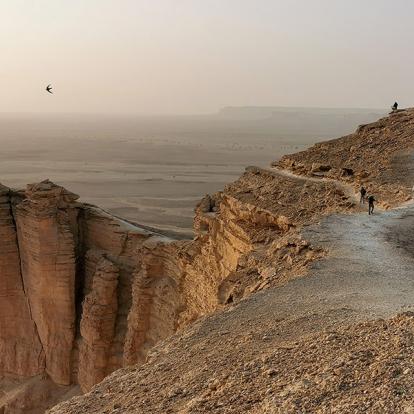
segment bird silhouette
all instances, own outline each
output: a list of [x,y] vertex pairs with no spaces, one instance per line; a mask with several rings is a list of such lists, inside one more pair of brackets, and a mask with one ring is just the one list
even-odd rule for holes
[[53,94],[52,89],[52,87],[50,83],[46,88],[46,91],[52,94]]

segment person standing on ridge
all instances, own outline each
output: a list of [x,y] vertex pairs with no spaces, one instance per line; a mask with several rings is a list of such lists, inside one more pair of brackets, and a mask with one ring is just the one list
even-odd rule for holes
[[360,203],[364,204],[365,202],[366,190],[363,186],[361,186],[360,193]]
[[398,103],[396,102],[395,102],[392,107],[392,111],[397,111],[398,107]]
[[370,195],[368,198],[368,214],[371,215],[373,214],[374,210],[374,202],[376,201],[373,195]]

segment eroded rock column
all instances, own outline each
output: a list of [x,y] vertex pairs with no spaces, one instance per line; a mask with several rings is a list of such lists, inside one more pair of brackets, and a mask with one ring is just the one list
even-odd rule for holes
[[83,311],[80,329],[82,338],[79,355],[79,368],[78,381],[84,391],[89,390],[92,386],[101,381],[109,374],[108,367],[109,352],[113,341],[118,307],[117,291],[119,272],[116,266],[104,257],[98,262],[95,272],[93,276],[91,289],[83,304]]
[[20,259],[17,241],[16,230],[11,207],[11,191],[0,184],[0,377],[5,375],[22,376],[34,376],[44,371],[44,356],[42,348],[30,310],[29,304],[22,281],[20,266]]
[[38,334],[46,357],[46,371],[54,382],[58,384],[71,384],[71,356],[75,332],[75,284],[76,262],[75,252],[76,240],[76,217],[77,211],[75,201],[77,196],[50,182],[46,181],[35,185],[28,185],[26,192],[26,199],[16,206],[16,219],[23,281],[31,310],[32,317],[37,327]]

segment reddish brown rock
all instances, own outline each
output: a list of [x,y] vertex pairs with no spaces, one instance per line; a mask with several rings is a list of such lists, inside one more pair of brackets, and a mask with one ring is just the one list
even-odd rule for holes
[[80,346],[79,359],[79,371],[78,380],[83,390],[88,390],[94,385],[99,382],[109,374],[108,367],[109,352],[114,338],[115,326],[118,306],[117,291],[119,272],[115,265],[103,256],[99,261],[92,279],[92,286],[83,303],[82,318],[80,325],[80,331],[82,338]]
[[22,280],[20,265],[20,257],[17,242],[16,229],[12,213],[11,191],[0,184],[0,378],[6,374],[21,376],[34,376],[44,371],[44,355],[35,324],[32,318],[31,311]]
[[186,308],[185,298],[183,294],[181,283],[184,275],[175,258],[176,250],[163,239],[152,237],[143,246],[140,267],[135,276],[132,291],[133,302],[128,318],[128,328],[124,350],[124,364],[143,363],[149,350],[158,342],[172,334],[177,330],[180,313]]
[[29,185],[26,192],[27,198],[16,207],[16,218],[23,282],[31,311],[46,358],[46,371],[57,384],[67,385],[71,383],[71,357],[75,332],[75,284],[76,262],[75,250],[77,234],[74,230],[76,225],[77,209],[73,203],[78,197],[51,182],[46,181],[36,185]]

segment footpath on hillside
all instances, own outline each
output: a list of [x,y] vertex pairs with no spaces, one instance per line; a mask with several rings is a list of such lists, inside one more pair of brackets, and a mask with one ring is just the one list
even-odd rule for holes
[[[351,321],[367,320],[392,316],[399,312],[414,308],[414,219],[414,205],[409,204],[404,207],[386,211],[377,210],[371,217],[365,212],[353,214],[334,214],[323,218],[320,223],[303,227],[302,236],[313,245],[323,248],[329,252],[327,257],[312,264],[307,276],[293,280],[283,286],[268,290],[246,300],[246,304],[240,306],[240,311],[245,308],[250,310],[258,324],[266,324],[270,326],[276,321],[281,340],[304,334]],[[268,169],[269,171],[305,181],[318,181],[322,179],[297,175],[285,170]],[[337,181],[355,200],[359,202],[351,186]]]

